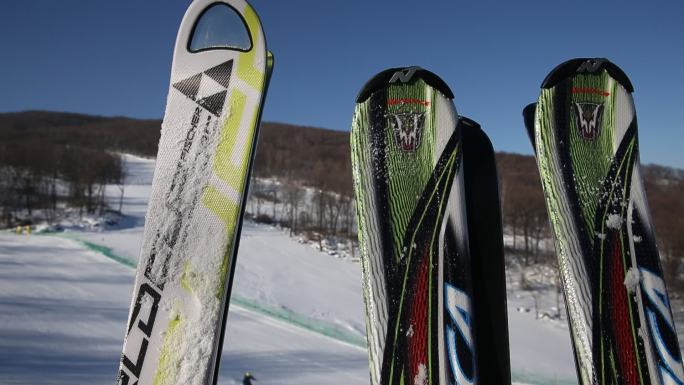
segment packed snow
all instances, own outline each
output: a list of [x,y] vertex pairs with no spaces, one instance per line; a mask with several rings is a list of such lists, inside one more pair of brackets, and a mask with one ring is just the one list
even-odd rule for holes
[[[0,351],[0,384],[111,384],[115,382],[134,278],[133,269],[84,248],[72,240],[35,235],[26,236],[0,233]],[[220,384],[239,384],[244,372],[251,371],[258,380],[257,384],[363,384],[368,377],[366,352],[362,349],[238,306],[231,306],[228,331],[222,357]]]
[[[155,160],[126,155],[127,178],[122,211],[125,215],[114,225],[106,225],[96,220],[76,222],[60,233],[49,236],[0,234],[0,337],[0,383],[14,384],[113,383],[115,378],[133,286],[134,268],[137,262]],[[221,383],[236,383],[245,371],[253,372],[257,384],[369,384],[365,338],[360,266],[349,258],[338,258],[288,236],[287,230],[245,221],[242,233],[226,338],[221,364]],[[575,384],[575,369],[566,322],[530,312],[536,301],[547,308],[557,300],[548,290],[540,297],[522,289],[509,271],[508,315],[513,376],[516,381],[532,384]],[[107,193],[115,204],[120,194],[118,187],[112,186]]]

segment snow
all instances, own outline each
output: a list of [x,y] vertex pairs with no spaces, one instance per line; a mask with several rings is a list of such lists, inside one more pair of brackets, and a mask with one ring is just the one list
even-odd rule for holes
[[641,275],[637,267],[631,267],[625,276],[624,283],[625,286],[630,293],[634,293],[638,287],[641,280]]
[[[81,247],[71,240],[37,235],[25,236],[0,233],[0,355],[0,384],[110,384],[115,381],[134,277],[134,270]],[[368,381],[367,357],[364,350],[232,304],[229,316],[229,327],[223,352],[220,384],[236,384],[246,370],[253,372],[258,379],[257,384],[362,384]]]
[[622,216],[619,214],[609,214],[606,220],[606,225],[607,227],[615,230],[619,230],[622,226],[623,220]]
[[[126,214],[116,226],[73,227],[59,236],[0,234],[0,383],[45,384],[113,383],[115,379],[133,287],[134,270],[130,267],[137,264],[155,160],[125,155],[128,177],[122,211]],[[368,384],[369,378],[365,338],[360,266],[348,259],[337,258],[289,237],[286,231],[269,226],[244,222],[221,368],[221,383],[234,383],[248,370],[254,373],[258,384]],[[530,309],[536,300],[546,308],[555,303],[555,293],[547,289],[535,298],[509,281],[508,315],[513,378],[531,384],[575,384],[575,370],[568,329],[564,321],[536,318],[535,312],[517,312],[517,308]],[[106,190],[114,206],[120,193],[117,185]],[[105,246],[98,253],[83,246]]]
[[420,363],[418,367],[418,372],[415,377],[414,380],[414,385],[427,385],[427,372],[426,367],[424,363]]

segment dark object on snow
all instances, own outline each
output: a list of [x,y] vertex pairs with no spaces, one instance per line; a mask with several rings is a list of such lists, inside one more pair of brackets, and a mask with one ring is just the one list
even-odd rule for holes
[[244,375],[243,381],[243,385],[252,385],[252,380],[256,380],[256,378],[252,376],[253,375],[249,372],[246,372]]

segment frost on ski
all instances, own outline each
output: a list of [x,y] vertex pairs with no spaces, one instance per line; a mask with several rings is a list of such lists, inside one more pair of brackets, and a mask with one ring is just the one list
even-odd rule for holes
[[625,276],[624,283],[625,287],[627,288],[628,292],[633,293],[638,289],[639,284],[641,280],[641,275],[637,267],[631,267]]
[[427,385],[428,383],[428,379],[426,366],[423,362],[418,365],[418,371],[416,375],[415,376],[413,385]]
[[[179,154],[177,160],[169,165],[159,164],[156,174],[162,174],[154,184],[158,186],[168,186],[168,190],[161,194],[154,194],[151,198],[151,208],[146,220],[151,229],[145,233],[153,238],[151,244],[145,242],[145,276],[162,289],[168,280],[180,277],[188,257],[199,255],[217,255],[207,253],[205,241],[196,242],[202,237],[201,227],[191,227],[194,215],[203,191],[211,174],[210,161],[216,147],[216,123],[212,124],[207,123],[204,132],[198,133],[199,109],[196,109],[190,126],[182,141],[161,141],[160,154]],[[194,143],[195,135],[200,136],[199,143]],[[168,169],[174,171],[169,175]]]
[[615,230],[619,230],[622,226],[623,220],[622,216],[619,214],[609,214],[606,220],[606,226],[611,229]]

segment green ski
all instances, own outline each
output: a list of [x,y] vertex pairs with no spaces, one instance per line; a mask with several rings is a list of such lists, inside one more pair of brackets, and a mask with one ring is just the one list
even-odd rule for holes
[[636,115],[632,97],[633,87],[626,75],[619,67],[605,59],[573,59],[558,66],[546,77],[536,106],[528,106],[524,113],[528,131],[534,134],[533,140],[560,266],[579,378],[582,385],[639,385],[684,384],[682,361],[643,185],[639,163]]

